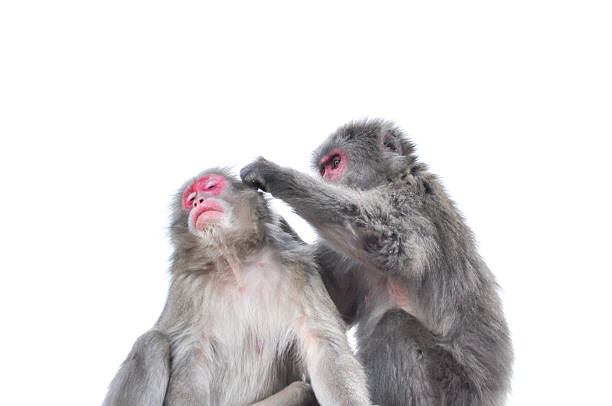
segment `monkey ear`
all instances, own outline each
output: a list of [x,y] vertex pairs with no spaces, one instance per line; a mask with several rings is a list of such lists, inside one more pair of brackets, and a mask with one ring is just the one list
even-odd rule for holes
[[388,132],[383,132],[381,139],[381,146],[385,154],[395,154],[402,155],[403,153],[401,144],[397,138],[392,133]]

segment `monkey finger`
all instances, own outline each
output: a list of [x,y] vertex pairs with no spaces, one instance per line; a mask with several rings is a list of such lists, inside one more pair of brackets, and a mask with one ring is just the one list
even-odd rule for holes
[[240,173],[240,177],[243,183],[251,187],[260,189],[265,192],[266,190],[264,181],[258,169],[258,162],[255,162],[248,165],[241,169]]

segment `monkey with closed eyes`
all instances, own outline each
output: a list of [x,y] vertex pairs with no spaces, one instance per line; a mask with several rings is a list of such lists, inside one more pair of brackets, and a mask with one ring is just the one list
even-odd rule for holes
[[313,165],[320,174],[322,181],[288,168],[281,167],[262,158],[242,169],[241,176],[245,183],[262,189],[287,203],[316,229],[321,239],[315,244],[315,257],[320,267],[325,285],[343,317],[351,325],[357,325],[358,357],[366,369],[372,402],[385,406],[398,405],[500,405],[504,403],[509,387],[512,359],[511,344],[494,277],[477,252],[472,233],[437,179],[415,156],[413,145],[394,124],[380,120],[366,120],[345,125],[332,134],[314,153]]
[[[364,371],[350,349],[345,333],[345,326],[326,290],[314,262],[311,249],[293,238],[286,223],[270,211],[262,194],[246,186],[223,169],[209,169],[185,184],[175,199],[170,231],[174,251],[171,267],[171,284],[165,308],[153,328],[138,339],[111,383],[104,406],[132,405],[222,405],[292,406],[316,404],[370,406]],[[305,376],[311,383],[300,381]]]

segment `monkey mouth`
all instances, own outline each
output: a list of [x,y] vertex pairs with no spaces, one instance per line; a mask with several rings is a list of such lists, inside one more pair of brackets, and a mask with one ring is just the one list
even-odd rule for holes
[[201,230],[206,228],[207,224],[213,221],[217,220],[221,218],[223,214],[223,210],[220,204],[214,201],[209,200],[205,204],[201,206],[196,208],[192,214],[192,220],[196,230]]

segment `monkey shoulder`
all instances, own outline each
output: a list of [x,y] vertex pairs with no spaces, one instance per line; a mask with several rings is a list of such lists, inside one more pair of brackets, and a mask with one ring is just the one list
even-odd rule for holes
[[306,277],[318,276],[317,266],[314,259],[314,251],[313,247],[305,245],[296,244],[289,247],[284,247],[278,250],[278,255],[280,263],[284,269],[285,269],[289,272],[301,274]]
[[421,227],[432,228],[439,213],[447,213],[452,215],[455,209],[447,195],[437,176],[428,172],[419,171],[413,174],[409,172],[391,181],[387,184],[374,189],[368,193],[368,198],[364,200],[363,212],[368,215],[365,220],[370,224],[378,222],[392,226],[408,226],[413,228],[415,222]]
[[373,232],[385,230],[388,232],[399,233],[403,233],[405,228],[411,228],[410,223],[424,217],[423,203],[410,187],[397,187],[393,184],[370,191],[360,207],[359,215],[354,217],[352,221],[357,227],[369,232]]
[[396,209],[400,209],[405,207],[418,208],[426,204],[434,195],[433,180],[427,180],[423,177],[419,176],[411,176],[403,180],[400,179],[381,188],[381,194],[384,194],[389,205]]
[[302,284],[307,283],[313,279],[320,279],[318,267],[315,261],[315,246],[304,243],[299,237],[297,239],[291,234],[277,228],[273,228],[269,236],[269,246],[276,254],[283,273]]

